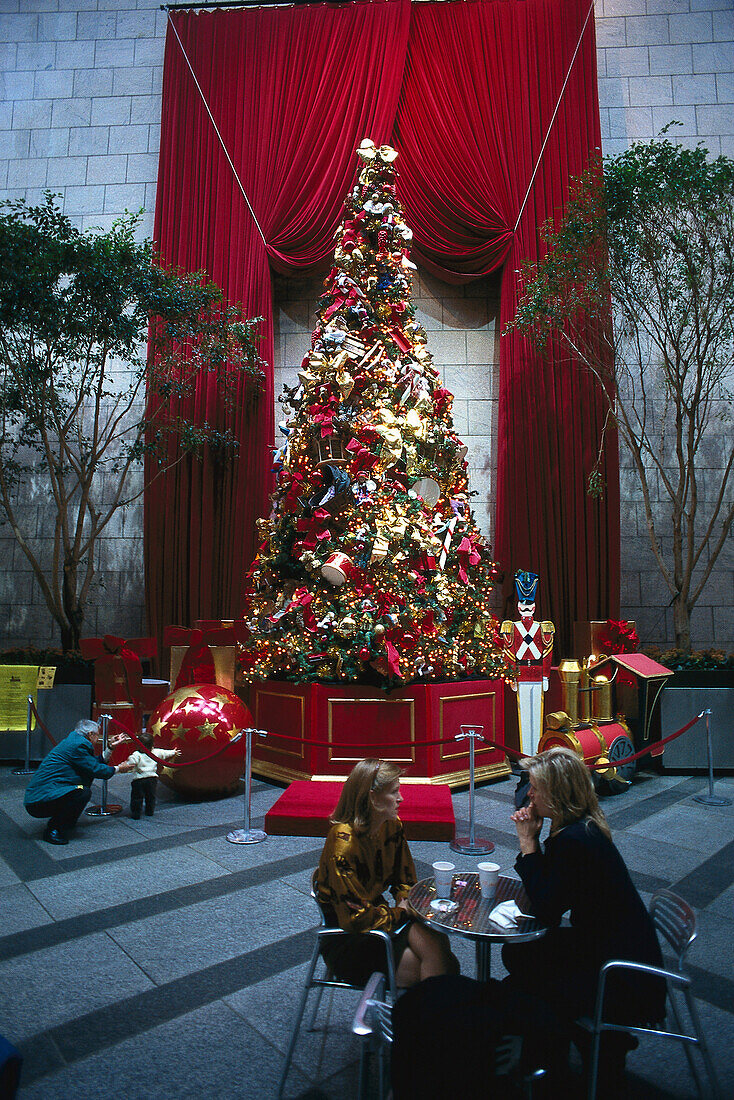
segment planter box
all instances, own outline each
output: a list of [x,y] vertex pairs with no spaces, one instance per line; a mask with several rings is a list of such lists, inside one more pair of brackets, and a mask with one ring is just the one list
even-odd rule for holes
[[[57,684],[51,690],[38,690],[36,707],[40,718],[56,742],[60,741],[74,728],[78,721],[91,716],[92,688],[89,684]],[[5,760],[22,761],[25,757],[26,731],[0,732],[0,758]],[[39,725],[31,733],[30,760],[41,760],[53,746]]]
[[[718,686],[678,686],[680,675],[704,677],[711,675],[706,673],[677,673],[674,682],[663,690],[660,703],[661,738],[673,733],[702,711],[710,708],[713,713],[709,716],[714,770],[734,770],[734,687]],[[663,770],[688,771],[706,770],[708,766],[707,752],[706,721],[702,719],[686,733],[666,746],[661,759]]]
[[[473,681],[414,685],[386,694],[376,689],[343,685],[295,684],[273,681],[250,685],[249,704],[255,727],[288,736],[253,740],[253,770],[263,776],[283,781],[312,778],[337,779],[348,775],[355,763],[368,755],[392,759],[406,768],[406,781],[419,779],[458,786],[468,783],[469,741],[453,741],[461,726],[474,723],[483,726],[484,735],[504,744],[504,681],[477,680]],[[477,780],[507,776],[510,770],[503,751],[475,743],[475,773]],[[446,739],[444,744],[429,743]]]

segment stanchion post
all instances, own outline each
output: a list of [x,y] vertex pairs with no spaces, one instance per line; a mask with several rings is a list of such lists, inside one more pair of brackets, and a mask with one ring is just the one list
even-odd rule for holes
[[251,828],[251,783],[252,761],[252,738],[254,733],[262,737],[267,736],[267,731],[248,728],[244,730],[246,740],[245,767],[245,792],[244,829],[231,831],[225,838],[232,843],[243,844],[260,843],[266,839],[267,835],[263,830]]
[[27,698],[27,720],[25,750],[25,760],[23,768],[12,769],[12,774],[17,775],[25,775],[32,774],[33,769],[30,768],[30,744],[33,709],[33,698],[29,695]]
[[454,739],[460,741],[469,738],[469,762],[470,784],[469,788],[470,810],[470,830],[469,837],[457,837],[450,845],[452,850],[462,854],[473,855],[482,855],[494,850],[494,843],[488,840],[475,838],[475,819],[474,800],[475,778],[475,740],[485,741],[482,735],[483,726],[475,726],[461,725],[461,731]]
[[706,719],[707,757],[709,780],[709,790],[708,794],[701,794],[694,796],[694,800],[704,805],[717,806],[727,806],[732,805],[732,800],[724,797],[714,795],[713,758],[711,735],[709,723],[709,719],[712,712],[710,708],[704,711]]
[[[122,806],[118,804],[108,804],[107,799],[107,791],[108,783],[107,779],[102,779],[102,796],[100,805],[88,807],[86,810],[86,815],[97,817],[113,816],[121,812]],[[102,732],[102,755],[104,756],[108,747],[108,725],[111,715],[105,714],[100,717],[100,724]]]

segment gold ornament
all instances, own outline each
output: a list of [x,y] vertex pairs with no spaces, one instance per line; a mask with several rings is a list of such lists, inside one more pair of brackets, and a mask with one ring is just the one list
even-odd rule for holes
[[338,623],[337,632],[344,637],[351,637],[356,633],[357,627],[357,622],[351,615],[347,615]]

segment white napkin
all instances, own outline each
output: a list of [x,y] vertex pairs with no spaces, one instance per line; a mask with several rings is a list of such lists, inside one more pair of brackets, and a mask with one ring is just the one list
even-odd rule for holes
[[496,906],[489,914],[489,920],[502,928],[507,929],[517,926],[517,919],[525,916],[513,900],[508,900]]

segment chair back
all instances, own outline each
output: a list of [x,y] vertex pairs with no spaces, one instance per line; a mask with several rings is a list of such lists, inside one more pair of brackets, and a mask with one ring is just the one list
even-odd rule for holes
[[653,895],[650,905],[650,912],[657,932],[661,934],[676,954],[679,972],[682,971],[685,954],[697,936],[695,912],[685,900],[670,890],[662,889]]

